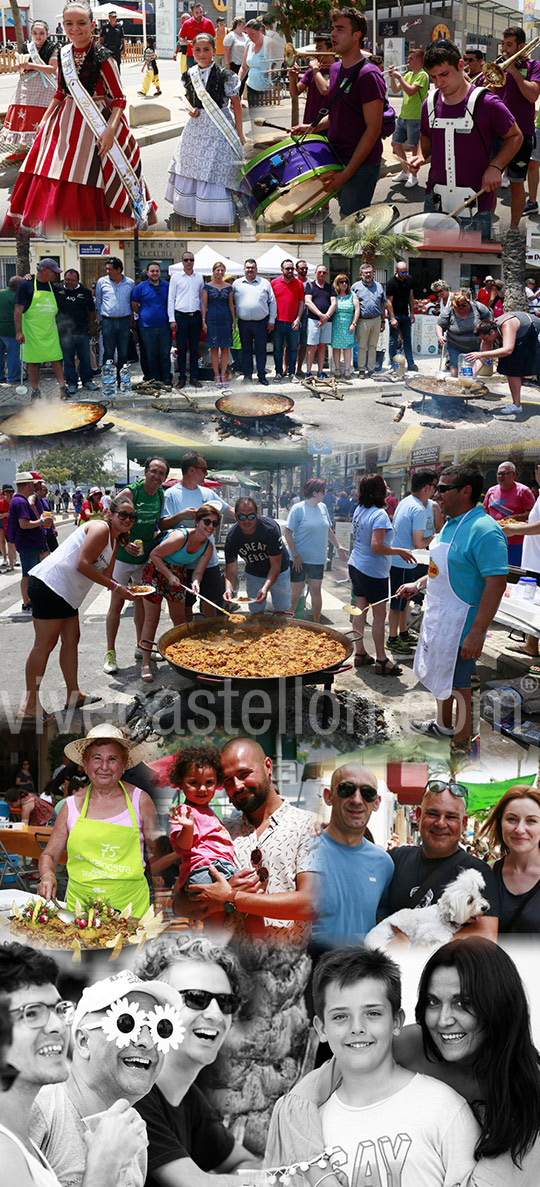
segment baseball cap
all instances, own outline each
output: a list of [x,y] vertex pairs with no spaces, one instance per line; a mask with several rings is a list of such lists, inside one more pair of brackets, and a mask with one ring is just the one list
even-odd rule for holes
[[114,1003],[134,992],[146,993],[160,1005],[169,1005],[178,1009],[181,1004],[178,992],[164,983],[156,980],[144,981],[129,970],[125,970],[113,976],[97,982],[85,988],[77,1005],[73,1016],[72,1027],[74,1033],[87,1015],[99,1012],[109,1007]]
[[37,271],[44,269],[48,269],[52,270],[58,274],[61,274],[61,269],[58,264],[54,259],[50,258],[42,258],[37,265]]
[[100,487],[96,486],[90,489],[89,494],[90,495],[98,494],[102,494],[102,491]]
[[33,474],[28,471],[20,471],[15,476],[15,483],[20,484],[34,481]]

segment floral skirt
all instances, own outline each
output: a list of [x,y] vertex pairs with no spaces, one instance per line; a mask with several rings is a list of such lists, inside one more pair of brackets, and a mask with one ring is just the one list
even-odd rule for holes
[[[156,592],[147,595],[145,599],[155,604],[161,604],[164,597],[168,601],[185,603],[187,594],[186,589],[172,590],[165,576],[156,569],[152,562],[148,561],[144,567],[142,577],[142,584],[151,584]],[[184,585],[190,585],[193,570],[181,565],[169,563],[167,567]]]

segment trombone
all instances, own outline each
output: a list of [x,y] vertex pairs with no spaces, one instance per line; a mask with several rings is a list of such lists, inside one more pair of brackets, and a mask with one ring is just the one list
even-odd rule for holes
[[[305,58],[309,59],[317,56],[316,45],[308,45],[299,50],[294,47],[292,43],[287,43],[284,48],[283,53],[283,61],[288,68],[293,68],[298,58]],[[326,53],[332,53],[333,51],[327,49]]]
[[[399,66],[391,67],[397,69],[400,74],[404,69],[409,69],[408,63],[404,63]],[[384,76],[390,74],[390,68],[388,68],[382,72]]]
[[506,81],[505,76],[505,72],[508,67],[520,58],[527,58],[533,50],[537,48],[540,44],[540,36],[531,41],[528,45],[524,45],[518,52],[509,58],[505,59],[500,54],[498,59],[494,62],[486,62],[482,70],[483,78],[488,86],[497,89],[504,87]]

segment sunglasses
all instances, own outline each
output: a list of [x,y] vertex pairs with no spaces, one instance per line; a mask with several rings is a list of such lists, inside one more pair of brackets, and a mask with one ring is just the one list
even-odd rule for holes
[[453,489],[462,489],[461,485],[456,483],[444,484],[439,483],[434,488],[436,492],[444,492]]
[[183,258],[183,261],[181,262],[185,263],[189,262],[194,263],[194,257],[186,257],[188,258]]
[[269,878],[269,871],[263,864],[263,855],[260,848],[256,847],[252,852],[250,856],[251,864],[258,876],[261,883],[263,884],[267,882]]
[[23,1019],[30,1029],[39,1029],[48,1024],[50,1012],[54,1012],[59,1020],[67,1024],[72,1018],[74,1011],[74,1003],[70,1001],[60,1001],[52,1005],[40,1002],[27,1004],[20,1007],[9,1010],[10,1015],[19,1019]]
[[439,794],[447,790],[456,798],[462,799],[468,804],[468,788],[463,784],[435,779],[430,779],[427,783],[424,790],[422,799],[428,793],[435,794]]
[[128,521],[135,522],[136,518],[136,514],[122,511],[117,511],[116,513],[117,517],[124,521]]
[[209,991],[201,990],[186,990],[178,991],[188,1008],[194,1010],[199,1011],[207,1009],[213,999],[216,1001],[221,1011],[225,1015],[232,1015],[238,1007],[238,1003],[234,994],[230,993],[213,993]]
[[469,301],[461,301],[455,303],[455,308],[467,308],[469,304]]
[[257,517],[257,513],[237,513],[237,520],[241,522],[248,520],[251,521],[255,520]]
[[358,789],[366,803],[373,803],[378,797],[378,790],[368,785],[362,785],[356,784],[350,781],[343,781],[338,784],[336,788],[337,795],[342,799],[351,798]]
[[208,526],[217,527],[220,522],[209,517],[200,517],[202,518],[198,521],[203,523]]

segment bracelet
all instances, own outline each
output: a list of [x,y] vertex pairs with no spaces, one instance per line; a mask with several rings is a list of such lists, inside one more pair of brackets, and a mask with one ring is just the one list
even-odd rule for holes
[[501,175],[501,177],[503,172],[500,167],[493,164],[495,163],[491,162],[489,167],[493,167],[497,169]]
[[118,583],[113,579],[109,587],[110,591],[112,592],[116,589],[118,588]]

